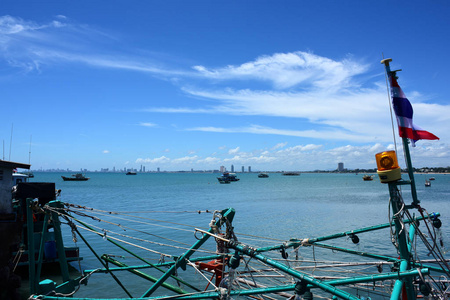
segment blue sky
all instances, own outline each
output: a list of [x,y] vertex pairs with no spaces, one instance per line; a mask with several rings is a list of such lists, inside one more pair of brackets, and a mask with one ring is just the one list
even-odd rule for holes
[[384,70],[380,62],[383,56],[393,58],[392,69],[401,69],[399,83],[414,107],[416,124],[441,138],[437,141],[419,141],[412,152],[414,166],[449,166],[450,90],[448,82],[450,34],[450,4],[446,1],[239,1],[19,1],[3,0],[0,5],[0,95],[2,111],[0,134],[3,144],[3,158],[26,163],[29,159],[30,139],[32,169],[60,168],[65,169],[138,168],[143,165],[149,170],[197,170],[250,166],[255,170],[296,170],[335,169],[340,161],[348,168],[375,168],[374,153],[394,148]]

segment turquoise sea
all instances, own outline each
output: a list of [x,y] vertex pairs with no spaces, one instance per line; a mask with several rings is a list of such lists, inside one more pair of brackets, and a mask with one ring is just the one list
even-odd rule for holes
[[[206,173],[139,173],[135,176],[127,176],[121,173],[86,173],[90,180],[83,182],[64,182],[60,177],[69,173],[37,173],[31,182],[56,182],[56,188],[62,190],[60,201],[96,209],[82,209],[83,213],[97,219],[73,215],[95,227],[108,237],[115,235],[111,231],[119,233],[116,237],[142,247],[129,246],[132,251],[154,263],[164,258],[167,262],[171,259],[161,254],[179,255],[196,240],[194,228],[207,229],[212,218],[212,211],[232,207],[237,211],[233,223],[237,238],[244,243],[257,247],[279,244],[292,238],[311,238],[389,222],[389,195],[387,185],[380,183],[377,177],[372,181],[362,181],[362,174],[327,174],[303,173],[299,176],[283,176],[279,173],[270,173],[270,178],[258,178],[256,173],[237,173],[241,181],[228,184],[219,184],[216,178],[220,174]],[[440,212],[443,225],[442,232],[445,240],[450,243],[450,175],[419,174],[415,176],[419,200],[427,212]],[[395,256],[396,252],[390,241],[389,229],[373,233],[361,234],[359,245],[353,245],[348,238],[341,238],[340,245],[366,251]],[[108,274],[94,274],[89,279],[87,286],[82,286],[75,296],[80,297],[101,296],[101,298],[127,296]],[[106,253],[120,257],[128,265],[144,264],[129,254],[114,246],[101,237],[88,231],[79,229],[99,255]],[[102,266],[78,236],[76,245],[80,247],[81,263],[73,266],[93,270]],[[136,298],[150,287],[150,283],[126,274],[117,274]],[[64,226],[66,245],[74,245],[73,237],[68,226]],[[407,204],[411,203],[409,186],[403,186],[403,197]],[[324,254],[327,260],[339,260],[338,254],[328,250]],[[425,178],[435,177],[431,187],[424,187]],[[212,240],[203,250],[214,251],[215,246]],[[309,254],[300,249],[300,256],[311,258]],[[129,240],[126,236],[134,236],[140,240]]]

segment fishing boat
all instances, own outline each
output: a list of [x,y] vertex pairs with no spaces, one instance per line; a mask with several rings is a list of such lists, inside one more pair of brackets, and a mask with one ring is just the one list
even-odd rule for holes
[[78,174],[72,174],[71,177],[61,176],[64,181],[86,181],[90,179],[89,177],[84,177],[86,176],[81,173],[76,173]]
[[425,183],[425,187],[430,187],[431,186],[431,182],[428,180],[426,180]]
[[[81,260],[78,247],[64,247],[59,217],[57,213],[49,212],[62,208],[61,202],[56,199],[62,190],[55,190],[55,183],[37,182],[28,182],[29,175],[11,172],[16,168],[30,169],[30,165],[0,160],[0,209],[0,238],[1,242],[0,253],[0,280],[2,285],[0,289],[0,299],[19,299],[18,292],[22,279],[30,279],[33,285],[31,292],[37,292],[37,280],[44,271],[49,271],[54,264],[59,265],[61,271],[56,274],[63,274],[64,281],[69,280],[68,273],[68,262]],[[44,207],[51,209],[44,212]],[[6,189],[10,193],[3,193]],[[65,291],[69,291],[67,284]]]
[[364,175],[363,178],[364,181],[372,181],[373,179],[373,175]]
[[266,173],[259,173],[258,176],[258,178],[267,178],[270,176]]
[[[409,137],[401,136],[408,171],[403,179],[395,151],[383,151],[375,155],[378,177],[389,193],[386,202],[389,206],[388,222],[340,231],[320,236],[309,236],[299,228],[300,237],[287,240],[267,239],[264,245],[253,245],[255,235],[247,235],[249,242],[242,242],[246,236],[235,231],[234,223],[239,214],[233,207],[212,211],[199,211],[194,213],[211,213],[211,218],[203,228],[197,227],[190,229],[196,240],[190,245],[171,246],[171,251],[163,251],[172,240],[170,236],[164,236],[164,243],[139,238],[126,243],[123,222],[126,213],[121,214],[74,204],[66,203],[61,211],[79,236],[87,243],[98,261],[98,265],[88,269],[84,269],[79,277],[59,283],[35,278],[31,299],[62,300],[67,294],[72,300],[97,299],[102,296],[102,291],[94,287],[89,297],[77,298],[76,294],[62,291],[69,283],[78,289],[88,288],[91,276],[95,275],[97,283],[101,274],[116,281],[127,297],[116,297],[123,299],[149,299],[153,300],[170,299],[183,300],[206,299],[219,299],[224,300],[241,298],[258,299],[346,299],[350,300],[373,299],[448,299],[450,271],[448,260],[444,258],[440,214],[428,212],[418,199],[409,147]],[[392,242],[391,250],[381,254],[378,247],[359,248],[360,241],[370,233],[381,233],[389,231],[385,239]],[[110,243],[111,247],[104,255],[97,254],[81,233],[81,229]],[[390,59],[382,60],[391,84],[394,98],[398,96],[394,70],[390,71]],[[119,228],[118,232],[94,225],[107,218],[117,216],[119,221],[106,223]],[[127,287],[127,283],[140,279],[140,289],[131,291]],[[116,247],[126,252],[127,257],[108,254]],[[164,226],[180,225],[171,218]],[[400,187],[411,189],[411,193],[402,194]],[[140,255],[128,248],[143,250],[145,255]],[[140,262],[132,265],[127,262],[132,257]],[[139,242],[148,242],[147,246],[135,245]],[[150,255],[160,258],[152,261],[148,259]],[[139,220],[140,232],[142,228],[143,218]],[[120,274],[125,280],[121,281],[116,274]],[[285,224],[279,224],[281,232]],[[341,253],[340,261],[335,258]],[[80,285],[87,283],[86,288]]]
[[125,174],[128,175],[136,175],[138,174],[134,171],[129,171]]
[[217,177],[219,183],[226,183],[235,182],[240,180],[235,173],[224,172],[220,177]]
[[282,175],[285,176],[299,176],[300,174],[300,172],[283,172]]

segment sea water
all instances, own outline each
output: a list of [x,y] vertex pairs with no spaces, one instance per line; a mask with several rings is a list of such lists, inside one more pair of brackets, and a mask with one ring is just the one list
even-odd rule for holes
[[[132,235],[141,239],[130,242],[142,245],[145,249],[128,246],[133,252],[155,264],[164,257],[161,253],[180,256],[190,244],[196,243],[195,228],[208,229],[213,210],[236,209],[233,225],[238,240],[255,247],[276,245],[293,238],[299,239],[318,237],[389,222],[389,198],[388,185],[380,183],[377,177],[372,181],[362,181],[362,175],[348,174],[303,173],[299,176],[283,176],[279,173],[270,173],[268,178],[258,178],[256,173],[238,173],[240,181],[227,184],[218,184],[217,173],[140,173],[128,176],[122,173],[86,173],[90,180],[82,182],[65,182],[60,177],[66,173],[43,173],[36,172],[32,182],[56,182],[56,188],[62,190],[60,201],[95,209],[82,211],[97,218],[74,216],[96,227],[103,237],[88,231],[79,230],[99,255],[108,254],[119,256],[127,265],[138,265],[143,263],[105,240],[112,235],[108,230],[123,234],[117,238],[125,240],[125,236]],[[428,213],[440,211],[443,225],[442,234],[450,243],[450,175],[419,174],[415,176],[418,196],[422,206]],[[360,234],[360,244],[353,246],[347,237],[341,238],[340,245],[368,252],[396,256],[396,252],[391,242],[388,229],[372,234]],[[108,274],[95,274],[90,277],[86,287],[82,286],[76,297],[128,297]],[[63,226],[66,246],[78,245],[83,260],[73,265],[77,268],[92,270],[103,267],[78,235],[76,244],[69,226]],[[135,297],[140,297],[152,284],[132,275],[119,273],[118,276]],[[402,186],[402,193],[406,204],[411,203],[409,186]],[[424,181],[434,175],[431,187],[425,187]],[[328,250],[326,259],[333,260],[334,252]],[[145,240],[158,240],[157,244],[141,243]],[[166,247],[175,241],[179,248]],[[214,245],[208,249],[214,252]]]

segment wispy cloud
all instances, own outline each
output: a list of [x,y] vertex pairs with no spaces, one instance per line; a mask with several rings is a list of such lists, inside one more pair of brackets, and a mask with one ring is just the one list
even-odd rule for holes
[[148,127],[157,127],[157,124],[148,122],[141,122],[140,121],[139,126]]
[[[241,133],[264,134],[286,136],[290,136],[321,139],[336,140],[344,140],[356,142],[372,142],[377,138],[365,133],[357,134],[353,132],[346,132],[341,130],[302,130],[277,129],[264,126],[254,125],[246,127],[233,128],[215,127],[210,126],[208,127],[197,127],[185,129],[191,131],[202,131],[206,132],[229,133]],[[383,139],[390,139],[389,132]]]
[[[42,24],[7,15],[8,16],[0,16],[0,55],[8,66],[26,71],[40,70],[43,65],[53,65],[71,63],[77,63],[99,68],[125,69],[133,71],[157,74],[164,76],[184,75],[186,72],[173,69],[158,67],[158,61],[149,57],[135,56],[123,46],[116,38],[109,34],[86,25],[73,23],[64,16],[58,16],[53,20]],[[118,49],[116,50],[104,50],[106,49]],[[187,73],[193,73],[189,69]]]

